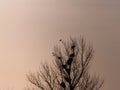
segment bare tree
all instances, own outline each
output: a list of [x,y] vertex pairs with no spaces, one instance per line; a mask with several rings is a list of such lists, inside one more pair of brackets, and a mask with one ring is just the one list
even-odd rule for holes
[[63,42],[65,41],[61,40],[60,41],[62,45],[58,45],[54,47],[54,50],[53,55],[55,58],[55,60],[51,61],[54,63],[50,64],[42,64],[42,69],[35,73],[30,73],[27,75],[28,81],[36,86],[38,90],[98,90],[102,87],[103,83],[103,80],[98,77],[100,76],[91,76],[89,71],[89,67],[91,62],[93,58],[93,55],[94,51],[92,46],[86,43],[85,39],[81,37],[79,40],[78,40],[71,38],[70,39],[68,42]]

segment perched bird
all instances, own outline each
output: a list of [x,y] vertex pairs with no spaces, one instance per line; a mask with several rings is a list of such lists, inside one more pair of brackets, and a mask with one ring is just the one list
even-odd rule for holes
[[74,54],[73,52],[71,55],[70,53],[69,59],[68,59],[66,64],[71,65],[72,62],[75,55]]
[[74,57],[76,55],[73,53],[69,55],[71,56],[69,57]]
[[62,58],[58,56],[57,58],[60,59]]
[[61,41],[62,41],[62,39],[58,40]]
[[67,63],[67,65],[71,65],[71,64],[73,60],[74,59],[70,57],[67,61],[66,65]]
[[73,45],[72,44],[71,49],[74,49],[75,47],[75,45]]
[[63,68],[66,69],[66,65],[62,65]]
[[60,86],[63,86],[61,87],[66,88],[66,86],[64,82],[61,82]]

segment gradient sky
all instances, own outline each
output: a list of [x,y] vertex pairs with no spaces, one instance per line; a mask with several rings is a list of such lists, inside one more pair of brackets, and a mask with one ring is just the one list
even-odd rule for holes
[[14,90],[22,90],[27,84],[26,77],[26,73],[37,69],[40,63],[40,61],[49,60],[52,58],[52,54],[53,46],[57,44],[59,39],[69,38],[69,36],[78,37],[82,35],[89,41],[93,44],[95,52],[94,59],[92,66],[93,73],[100,74],[100,76],[104,77],[105,81],[103,88],[100,90],[119,90],[120,78],[120,38],[120,0],[0,0],[0,86],[1,90],[13,89]]

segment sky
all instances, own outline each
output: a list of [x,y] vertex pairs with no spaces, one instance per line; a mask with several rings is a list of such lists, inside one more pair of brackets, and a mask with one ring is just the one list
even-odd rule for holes
[[0,0],[0,86],[1,90],[23,90],[28,83],[26,78],[26,74],[30,71],[34,71],[39,67],[40,63],[46,60],[48,61],[53,59],[52,54],[53,47],[57,44],[59,39],[65,40],[71,36],[74,37],[79,38],[81,35],[85,37],[87,41],[91,42],[93,45],[95,53],[94,54],[94,59],[91,68],[95,74],[99,74],[105,81],[102,90],[118,90],[120,89],[119,85],[120,81],[120,69],[119,71],[120,65],[120,25],[120,0]]

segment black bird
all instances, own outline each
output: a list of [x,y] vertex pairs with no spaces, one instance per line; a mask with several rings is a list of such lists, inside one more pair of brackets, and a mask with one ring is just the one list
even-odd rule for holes
[[56,57],[59,59],[61,59],[61,57]]
[[64,88],[66,88],[66,86],[64,82],[63,83],[62,81],[60,85]]
[[67,61],[66,65],[67,63],[67,65],[71,65],[71,64],[73,60],[74,59],[70,57]]
[[75,55],[74,54],[73,52],[71,55],[70,53],[69,59],[68,59],[66,64],[71,65],[72,62]]
[[73,53],[69,55],[71,56],[69,57],[74,57],[76,55]]
[[72,44],[71,49],[74,49],[75,47],[75,45],[73,45]]
[[63,68],[66,69],[66,65],[62,65]]
[[62,41],[62,39],[58,40],[61,41]]

